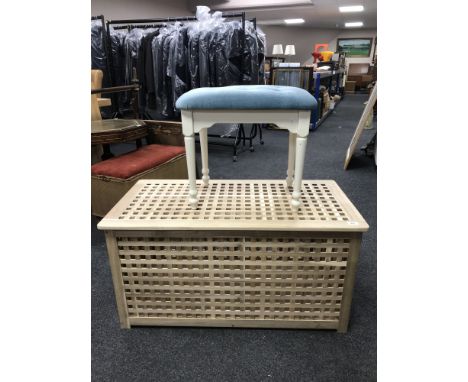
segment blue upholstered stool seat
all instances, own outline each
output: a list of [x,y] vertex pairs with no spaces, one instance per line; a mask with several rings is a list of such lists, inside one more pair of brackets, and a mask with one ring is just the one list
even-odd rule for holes
[[262,85],[233,85],[235,86],[217,87],[211,87],[194,89],[184,94],[177,100],[176,105],[177,109],[192,110],[268,110],[274,109],[291,110],[313,110],[317,108],[317,103],[314,97],[304,89],[288,86]]

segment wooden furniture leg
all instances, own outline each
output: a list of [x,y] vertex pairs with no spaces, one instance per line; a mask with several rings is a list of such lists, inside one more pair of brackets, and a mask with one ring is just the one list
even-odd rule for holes
[[192,207],[196,209],[198,200],[197,199],[196,176],[195,151],[195,139],[193,133],[191,134],[193,135],[184,137],[186,153],[187,165],[189,181],[189,202]]
[[291,204],[293,209],[296,210],[298,209],[301,203],[300,201],[303,171],[305,156],[306,147],[307,141],[307,137],[302,137],[298,136],[296,139],[296,147],[295,166],[293,186],[293,190]]
[[288,161],[288,165],[286,182],[289,188],[290,187],[291,187],[293,183],[294,175],[295,159],[296,153],[296,142],[297,134],[295,133],[291,133],[290,131],[289,136]]
[[103,149],[103,153],[101,157],[102,160],[106,160],[114,157],[114,156],[110,149],[110,144],[104,144],[102,145]]
[[209,177],[208,154],[208,129],[206,128],[202,128],[199,133],[200,143],[202,162],[202,177],[203,183],[206,187],[207,186],[209,182]]

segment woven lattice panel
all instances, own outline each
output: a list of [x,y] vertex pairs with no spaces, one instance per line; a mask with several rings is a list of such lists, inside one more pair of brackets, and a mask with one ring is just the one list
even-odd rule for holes
[[285,182],[271,183],[249,183],[213,182],[204,188],[200,183],[198,188],[199,194],[199,207],[195,210],[188,205],[188,198],[189,188],[187,182],[177,184],[170,182],[164,183],[146,183],[121,214],[118,219],[165,219],[208,220],[297,220],[348,221],[349,218],[343,208],[325,183],[304,183],[303,188],[302,206],[299,212],[294,212],[290,205],[291,193]]
[[147,236],[117,237],[118,252],[123,281],[124,294],[129,317],[149,317],[165,319],[187,318],[217,320],[316,320],[338,322],[347,263],[352,239],[325,237],[321,238],[263,237],[228,236],[224,237],[203,237],[187,234],[187,237],[151,237]]
[[290,204],[292,190],[287,186],[285,181],[259,180],[211,180],[208,186],[203,186],[202,182],[197,183],[199,201],[196,210],[188,204],[189,187],[187,180],[140,180],[97,226],[101,229],[153,229],[158,230],[183,229],[237,229],[324,231],[366,231],[368,226],[362,217],[334,181],[303,181],[302,189],[301,206],[298,211],[294,211]]

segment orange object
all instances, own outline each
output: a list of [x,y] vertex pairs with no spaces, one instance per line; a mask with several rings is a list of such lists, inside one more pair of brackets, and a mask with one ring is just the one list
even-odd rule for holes
[[322,47],[324,51],[328,50],[328,48],[329,44],[315,44],[314,52],[319,52],[319,51]]

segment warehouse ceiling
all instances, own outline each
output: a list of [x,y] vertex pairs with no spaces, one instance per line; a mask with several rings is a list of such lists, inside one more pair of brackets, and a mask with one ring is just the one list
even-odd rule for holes
[[[188,6],[193,10],[199,5],[204,5],[208,6],[213,10],[219,10],[225,12],[230,12],[244,10],[249,18],[255,17],[260,25],[285,25],[284,19],[304,18],[305,22],[301,24],[294,24],[298,26],[317,28],[333,28],[344,29],[344,23],[362,21],[363,25],[362,28],[377,28],[377,0],[207,0],[202,2],[198,1],[188,0]],[[340,13],[338,6],[349,6],[351,5],[360,5],[364,6],[364,11],[355,13]]]

